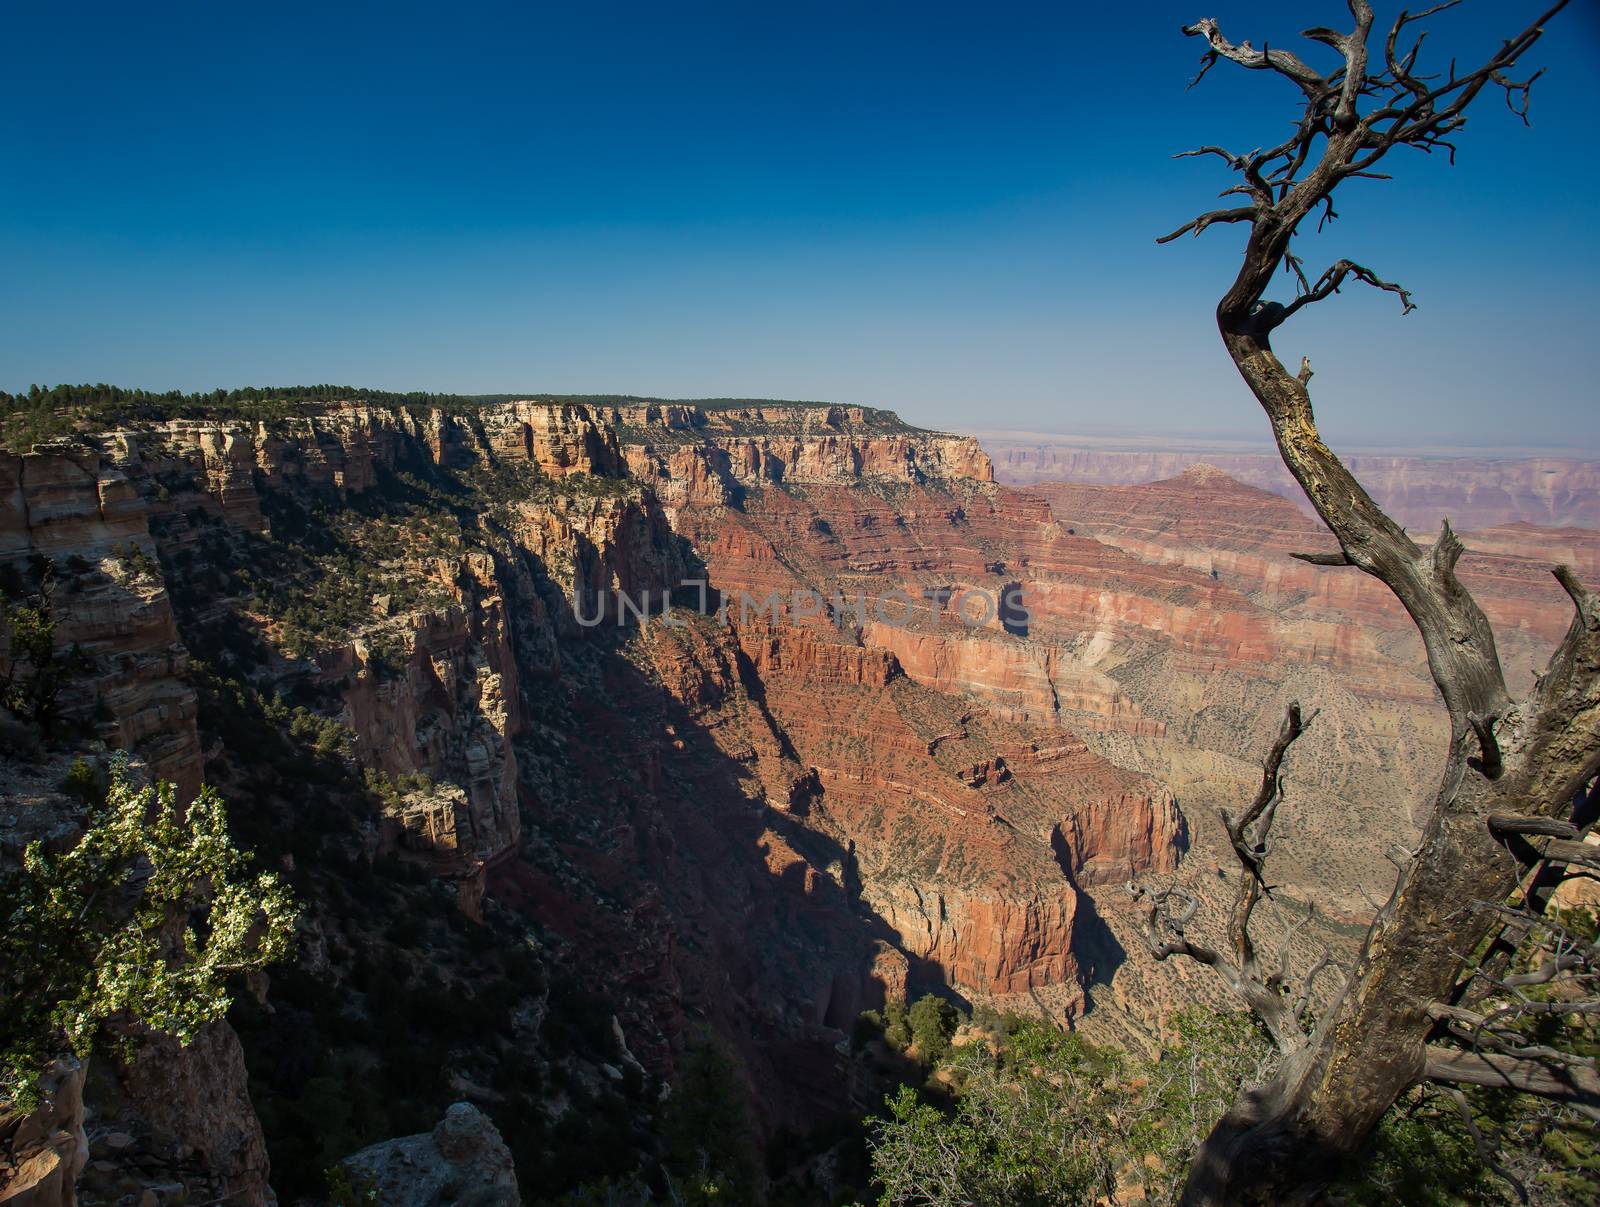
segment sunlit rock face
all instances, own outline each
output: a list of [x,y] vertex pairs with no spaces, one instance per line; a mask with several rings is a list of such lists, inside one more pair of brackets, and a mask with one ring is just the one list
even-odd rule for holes
[[[1339,669],[1354,689],[1387,699],[1406,694],[1432,698],[1427,684],[1411,690],[1395,672],[1395,664],[1418,666],[1422,649],[1408,617],[1386,587],[1368,575],[1314,566],[1290,556],[1297,552],[1337,552],[1337,545],[1320,523],[1283,498],[1242,483],[1210,465],[1194,465],[1175,478],[1132,487],[1047,483],[1036,488],[1075,529],[1145,561],[1200,571],[1280,616],[1284,645],[1273,651],[1273,662],[1305,658]],[[1495,626],[1509,670],[1524,675],[1566,631],[1565,595],[1548,570],[1565,563],[1589,581],[1600,571],[1600,533],[1584,528],[1549,529],[1517,523],[1460,533],[1468,550],[1458,571]],[[1425,546],[1433,534],[1425,531],[1413,534]]]

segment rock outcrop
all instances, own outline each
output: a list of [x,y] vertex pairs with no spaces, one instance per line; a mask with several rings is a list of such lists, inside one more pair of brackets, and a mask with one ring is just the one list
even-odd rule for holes
[[78,649],[92,661],[92,668],[66,687],[60,706],[115,746],[139,751],[157,774],[192,794],[201,779],[201,756],[195,724],[195,695],[183,678],[188,662],[154,558],[156,552],[142,495],[117,442],[104,454],[82,443],[61,441],[25,458],[0,452],[0,560],[17,568],[38,557],[58,562],[51,577],[56,645],[64,652]]
[[988,458],[973,439],[907,430],[891,416],[861,408],[817,407],[813,408],[745,408],[704,412],[700,408],[626,413],[623,450],[630,473],[649,485],[673,515],[685,507],[736,504],[746,491],[777,483],[797,486],[850,485],[870,480],[900,484],[952,478],[991,481],[994,473]]
[[379,1202],[396,1207],[453,1207],[470,1203],[474,1207],[517,1207],[522,1202],[511,1154],[494,1123],[471,1103],[461,1102],[452,1105],[431,1132],[374,1144],[341,1162],[357,1194],[375,1190]]
[[167,1036],[140,1035],[131,1059],[108,1056],[100,1060],[89,1087],[92,1110],[89,1165],[83,1176],[84,1191],[96,1201],[112,1201],[131,1186],[178,1188],[192,1200],[221,1200],[247,1207],[275,1207],[277,1199],[269,1184],[270,1164],[263,1133],[248,1091],[247,1076],[239,1038],[224,1021],[203,1028],[187,1046]]
[[0,1202],[10,1207],[77,1207],[76,1181],[90,1158],[83,1097],[84,1067],[74,1058],[59,1060],[46,1072],[39,1086],[41,1101],[32,1112],[7,1111],[0,1103]]
[[396,813],[409,846],[438,855],[443,868],[491,860],[512,849],[520,833],[517,762],[511,740],[521,726],[519,678],[506,608],[490,558],[469,558],[456,565],[444,584],[454,601],[443,609],[409,613],[398,618],[396,652],[380,663],[369,640],[358,639],[320,662],[323,673],[345,681],[343,718],[353,736],[356,756],[362,765],[393,776],[421,774],[450,786]]

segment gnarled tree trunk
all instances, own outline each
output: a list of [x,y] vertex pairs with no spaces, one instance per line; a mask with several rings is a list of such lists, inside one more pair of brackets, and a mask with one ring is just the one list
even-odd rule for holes
[[[1217,1126],[1195,1159],[1183,1202],[1189,1204],[1312,1203],[1403,1092],[1428,1073],[1428,1039],[1436,1024],[1428,1006],[1448,998],[1468,954],[1487,937],[1497,918],[1483,905],[1502,901],[1517,888],[1523,869],[1488,825],[1491,813],[1561,814],[1600,765],[1600,617],[1593,599],[1575,586],[1577,615],[1564,645],[1537,689],[1519,704],[1502,703],[1504,693],[1487,622],[1453,577],[1448,529],[1433,552],[1417,549],[1397,528],[1389,531],[1367,519],[1380,511],[1317,436],[1306,386],[1279,363],[1264,337],[1237,329],[1238,314],[1223,308],[1218,318],[1231,356],[1271,418],[1283,457],[1356,566],[1412,586],[1413,599],[1396,591],[1425,632],[1445,647],[1429,661],[1452,712],[1452,734],[1442,778],[1419,847],[1370,933],[1346,987],[1305,1048],[1289,1056],[1278,1079],[1245,1095]],[[1487,766],[1473,717],[1486,718],[1501,766]]]
[[[1338,261],[1312,282],[1290,248],[1300,223],[1324,205],[1323,221],[1333,217],[1332,193],[1343,179],[1374,176],[1373,165],[1394,147],[1447,148],[1465,109],[1487,84],[1502,87],[1513,109],[1525,114],[1529,84],[1506,76],[1560,2],[1474,72],[1416,75],[1420,38],[1409,52],[1400,45],[1413,18],[1401,13],[1382,48],[1382,67],[1368,66],[1373,14],[1366,0],[1349,0],[1353,30],[1307,29],[1305,36],[1338,50],[1344,65],[1326,76],[1285,50],[1230,43],[1209,18],[1184,30],[1208,42],[1201,75],[1220,59],[1288,78],[1302,91],[1305,111],[1283,145],[1238,156],[1216,146],[1189,153],[1221,156],[1242,179],[1232,190],[1248,203],[1202,215],[1161,241],[1220,224],[1248,223],[1250,234],[1238,275],[1216,310],[1219,330],[1229,355],[1271,422],[1281,457],[1341,546],[1342,556],[1306,556],[1317,564],[1358,568],[1386,583],[1415,621],[1451,721],[1450,745],[1418,849],[1402,861],[1394,894],[1374,920],[1356,964],[1311,1033],[1274,1029],[1284,1059],[1276,1079],[1246,1091],[1211,1133],[1193,1162],[1182,1202],[1193,1205],[1314,1203],[1404,1090],[1428,1078],[1499,1084],[1586,1102],[1600,1102],[1592,1070],[1562,1066],[1534,1075],[1519,1062],[1472,1053],[1429,1051],[1439,1005],[1451,997],[1467,956],[1487,938],[1498,917],[1493,909],[1517,889],[1525,869],[1490,823],[1491,814],[1563,818],[1600,765],[1600,605],[1563,567],[1555,571],[1576,609],[1572,626],[1535,689],[1519,702],[1508,694],[1488,620],[1454,573],[1463,548],[1447,524],[1430,548],[1421,547],[1376,504],[1318,434],[1309,397],[1310,364],[1291,374],[1271,349],[1271,332],[1300,310],[1333,296],[1350,278],[1398,295],[1409,312],[1410,293],[1349,260]],[[1275,273],[1287,265],[1300,285],[1287,304],[1264,300]],[[1180,953],[1213,962],[1217,953],[1182,942],[1156,945],[1158,958]],[[1244,995],[1256,1010],[1262,981]],[[1254,963],[1247,935],[1238,952]],[[1247,878],[1260,872],[1242,853]]]

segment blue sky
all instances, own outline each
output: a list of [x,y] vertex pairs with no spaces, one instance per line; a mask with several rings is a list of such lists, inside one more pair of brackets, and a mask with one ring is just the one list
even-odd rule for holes
[[[1342,3],[866,4],[9,5],[0,144],[8,179],[0,195],[0,387],[97,379],[158,389],[328,381],[401,389],[817,398],[885,405],[928,425],[1222,434],[1258,432],[1260,419],[1219,349],[1210,313],[1235,264],[1241,237],[1227,228],[1162,248],[1153,239],[1209,205],[1229,178],[1220,162],[1168,158],[1204,141],[1250,148],[1281,136],[1295,97],[1285,82],[1220,66],[1188,93],[1199,50],[1178,26],[1214,14],[1233,37],[1289,46],[1298,28],[1346,20]],[[1350,186],[1332,232],[1306,243],[1310,263],[1349,255],[1414,288],[1421,308],[1402,321],[1392,299],[1354,289],[1298,320],[1276,340],[1286,359],[1311,354],[1324,429],[1342,441],[1600,448],[1592,290],[1600,263],[1591,109],[1600,73],[1600,18],[1593,0],[1576,0],[1532,55],[1544,67],[1529,131],[1487,95],[1462,139],[1458,165],[1407,154],[1393,183]],[[1435,53],[1475,57],[1540,9],[1516,0],[1482,0],[1436,20]]]

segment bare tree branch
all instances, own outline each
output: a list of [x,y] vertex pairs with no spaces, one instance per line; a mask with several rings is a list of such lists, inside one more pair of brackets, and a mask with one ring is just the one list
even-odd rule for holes
[[1290,557],[1313,565],[1327,567],[1347,567],[1355,564],[1342,551],[1335,553],[1304,553],[1300,552],[1290,553]]
[[[1304,716],[1298,701],[1288,705],[1282,727],[1264,760],[1261,785],[1251,803],[1236,820],[1224,809],[1220,815],[1240,869],[1239,884],[1227,923],[1228,953],[1190,939],[1184,930],[1199,908],[1199,900],[1171,889],[1152,889],[1127,882],[1126,889],[1146,904],[1144,934],[1153,955],[1159,961],[1179,954],[1213,968],[1232,991],[1259,1017],[1281,1052],[1303,1047],[1306,1037],[1302,1022],[1313,987],[1306,983],[1298,1000],[1292,1002],[1285,996],[1295,927],[1286,925],[1276,970],[1264,971],[1250,933],[1251,918],[1268,891],[1262,875],[1268,835],[1282,794],[1282,766],[1286,753],[1315,717]],[[1324,958],[1311,973],[1312,980],[1328,965]],[[1175,900],[1183,901],[1182,911],[1174,912],[1170,905]]]
[[1490,828],[1497,833],[1542,835],[1575,840],[1579,837],[1579,831],[1571,823],[1550,817],[1529,817],[1517,814],[1493,813],[1489,819]]
[[1491,1170],[1512,1186],[1521,1203],[1526,1204],[1530,1201],[1525,1185],[1501,1165],[1497,1159],[1495,1147],[1490,1144],[1475,1121],[1470,1105],[1462,1092],[1453,1086],[1446,1086],[1443,1092],[1455,1106],[1462,1121],[1474,1143],[1475,1150],[1482,1164]]
[[1503,1005],[1486,1015],[1459,1007],[1435,1003],[1428,1008],[1429,1016],[1445,1024],[1452,1035],[1475,1052],[1487,1047],[1504,1054],[1582,1068],[1593,1068],[1593,1059],[1544,1045],[1529,1043],[1525,1035],[1515,1029],[1514,1024],[1526,1016],[1588,1014],[1600,1011],[1600,1000],[1568,1003],[1524,999]]
[[1319,976],[1331,966],[1342,973],[1343,970],[1332,964],[1331,951],[1325,946],[1320,955],[1307,972],[1302,981],[1302,989],[1294,1007],[1294,1013],[1302,1026],[1306,1026],[1313,998],[1315,984]]
[[1279,732],[1263,763],[1262,779],[1256,795],[1247,809],[1236,821],[1223,809],[1222,816],[1231,844],[1242,865],[1260,880],[1260,857],[1263,853],[1271,820],[1269,816],[1259,833],[1251,837],[1249,830],[1282,796],[1282,762],[1290,747],[1305,731],[1312,718],[1304,718],[1300,704],[1296,701],[1289,704]]
[[1198,83],[1210,66],[1221,57],[1253,70],[1273,70],[1294,81],[1311,100],[1319,99],[1327,88],[1327,80],[1292,53],[1280,50],[1255,51],[1247,41],[1236,46],[1224,37],[1215,19],[1203,18],[1193,24],[1183,27],[1183,34],[1205,38],[1210,48],[1203,57],[1201,71],[1193,83]]
[[1190,232],[1197,236],[1213,223],[1231,223],[1252,221],[1257,214],[1253,206],[1213,211],[1201,215],[1174,231],[1158,239],[1157,243],[1165,243],[1173,241]]
[[1416,308],[1408,291],[1397,283],[1386,281],[1378,277],[1368,269],[1347,259],[1342,259],[1325,271],[1313,287],[1276,312],[1272,327],[1279,325],[1305,306],[1323,300],[1337,293],[1347,277],[1351,276],[1379,290],[1395,293],[1401,300],[1404,314]]
[[1427,1080],[1448,1084],[1464,1084],[1509,1089],[1586,1108],[1588,1114],[1600,1108],[1600,1077],[1592,1068],[1554,1067],[1544,1062],[1516,1058],[1493,1053],[1474,1053],[1429,1045],[1423,1074]]

